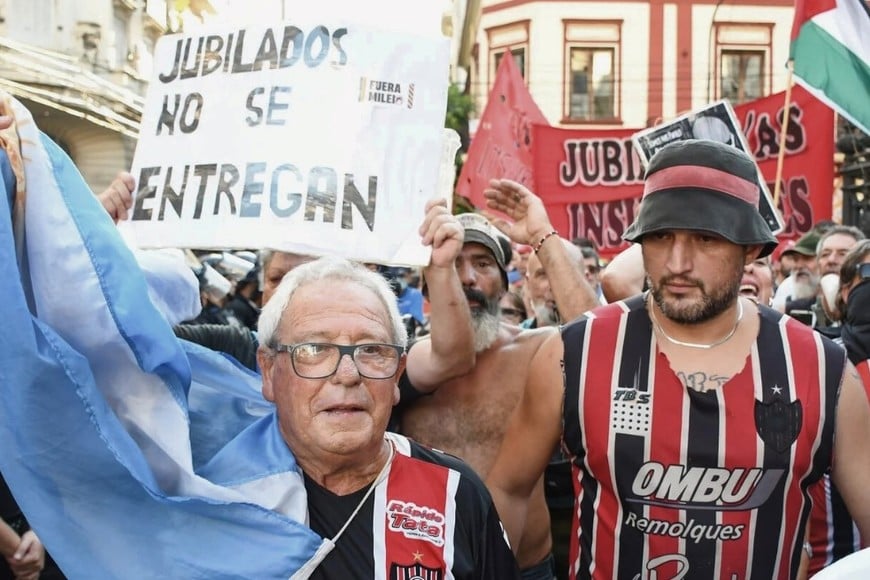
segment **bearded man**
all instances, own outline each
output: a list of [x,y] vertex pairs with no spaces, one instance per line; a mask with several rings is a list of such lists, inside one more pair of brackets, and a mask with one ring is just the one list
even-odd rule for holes
[[[464,245],[455,263],[471,311],[474,330],[475,365],[470,372],[442,383],[431,395],[420,396],[410,378],[402,379],[401,431],[415,440],[462,458],[483,478],[489,472],[498,453],[509,420],[530,379],[529,363],[547,337],[557,334],[555,327],[525,330],[501,321],[498,303],[508,287],[506,266],[510,261],[498,230],[479,214],[463,214],[458,217],[464,228]],[[528,518],[514,548],[524,578],[553,578],[549,517],[542,483],[539,479],[531,496]]]

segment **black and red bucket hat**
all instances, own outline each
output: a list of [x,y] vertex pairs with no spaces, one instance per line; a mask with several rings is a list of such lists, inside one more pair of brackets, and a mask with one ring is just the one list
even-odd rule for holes
[[761,192],[757,182],[757,169],[752,159],[743,152],[727,144],[706,140],[682,140],[665,146],[653,156],[645,173],[645,185],[639,212],[635,220],[623,235],[623,239],[638,243],[646,234],[664,230],[686,230],[711,232],[739,245],[762,245],[760,257],[768,255],[776,248],[777,241],[758,209]]

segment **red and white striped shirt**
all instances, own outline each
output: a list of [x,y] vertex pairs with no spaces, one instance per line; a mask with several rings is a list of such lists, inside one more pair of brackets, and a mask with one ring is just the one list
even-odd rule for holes
[[564,444],[573,457],[574,482],[577,499],[569,569],[572,578],[720,578],[724,580],[788,578],[796,573],[810,505],[806,489],[821,477],[831,462],[836,398],[844,369],[845,354],[840,348],[802,324],[762,307],[759,335],[742,369],[720,388],[704,393],[685,388],[657,347],[642,295],[603,307],[564,328],[565,368]]

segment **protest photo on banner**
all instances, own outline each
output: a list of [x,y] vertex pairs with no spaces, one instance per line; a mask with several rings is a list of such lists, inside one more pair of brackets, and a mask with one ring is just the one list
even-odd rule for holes
[[417,228],[427,200],[437,196],[451,198],[451,189],[443,190],[442,165],[453,172],[453,155],[445,150],[444,122],[449,72],[449,39],[441,32],[440,19],[427,29],[388,26],[389,19],[356,19],[311,5],[287,22],[204,29],[193,33],[164,36],[158,42],[132,172],[137,184],[129,224],[135,244],[143,248],[268,248],[312,254],[330,253],[357,260],[418,266],[427,263],[429,250],[421,245]]
[[[669,143],[689,139],[704,139],[717,141],[728,144],[741,150],[753,157],[735,113],[728,100],[720,100],[678,117],[668,122],[640,131],[633,135],[632,140],[642,162],[645,167],[654,154]],[[760,169],[756,163],[757,183],[761,191],[759,210],[774,234],[780,233],[784,226],[782,218],[774,203],[773,199]]]

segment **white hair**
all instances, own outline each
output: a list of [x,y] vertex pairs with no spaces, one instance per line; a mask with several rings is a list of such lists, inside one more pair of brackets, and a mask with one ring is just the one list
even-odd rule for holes
[[[391,327],[393,343],[405,347],[407,343],[407,330],[401,319],[395,295],[384,278],[380,274],[371,271],[359,264],[345,259],[330,256],[321,258],[299,266],[286,275],[267,304],[263,307],[258,323],[258,337],[260,344],[270,346],[274,343],[277,330],[292,297],[299,288],[318,281],[344,281],[356,283],[372,291],[382,302],[388,313]],[[349,301],[355,299],[348,296]]]

